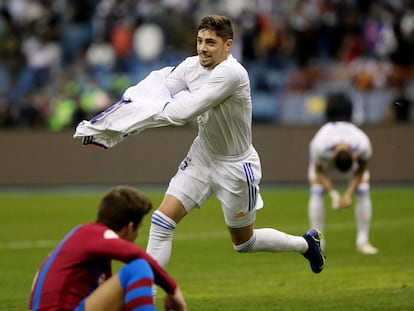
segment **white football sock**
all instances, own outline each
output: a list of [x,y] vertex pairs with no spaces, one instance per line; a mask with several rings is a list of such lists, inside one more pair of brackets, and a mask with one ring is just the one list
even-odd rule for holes
[[285,252],[294,251],[298,252],[303,253],[308,249],[308,245],[306,241],[303,237],[291,235],[274,229],[268,228],[262,228],[260,229],[255,229],[252,237],[246,242],[242,244],[238,245],[233,245],[235,250],[238,252],[261,252],[259,251],[268,252]]
[[370,189],[368,184],[363,184],[358,187],[356,195],[355,212],[355,217],[357,228],[356,245],[361,245],[369,243],[369,235],[370,223],[372,215],[372,204],[370,196]]
[[170,218],[161,212],[157,210],[153,214],[151,218],[151,224],[150,229],[149,238],[146,251],[164,268],[168,263],[171,255],[173,234],[176,225],[175,221]]
[[311,228],[317,229],[323,232],[324,230],[325,217],[324,200],[324,190],[323,186],[319,185],[312,185],[310,191],[310,197],[308,205],[308,215]]

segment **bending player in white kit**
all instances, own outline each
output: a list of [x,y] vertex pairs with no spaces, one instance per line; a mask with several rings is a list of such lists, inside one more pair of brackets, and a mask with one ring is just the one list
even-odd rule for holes
[[[171,179],[163,201],[157,210],[153,213],[147,252],[157,260],[162,266],[166,266],[170,258],[174,230],[179,221],[194,208],[200,208],[213,194],[220,200],[225,219],[235,251],[242,253],[263,251],[268,252],[297,252],[303,254],[309,261],[313,272],[318,273],[322,271],[325,259],[320,248],[320,231],[312,229],[302,236],[290,235],[271,228],[254,229],[256,210],[264,205],[259,193],[259,184],[261,177],[260,159],[252,144],[251,124],[252,120],[252,106],[248,73],[230,53],[233,35],[231,20],[227,17],[213,15],[204,17],[199,25],[197,37],[197,56],[187,58],[167,77],[166,84],[173,98],[166,103],[161,117],[178,124],[198,117],[198,133],[186,157],[180,165],[175,176]],[[174,98],[180,91],[189,91],[189,96]]]
[[[356,193],[355,208],[355,216],[357,228],[356,247],[359,252],[366,254],[375,254],[379,251],[369,243],[369,230],[372,213],[372,205],[370,195],[369,172],[367,166],[372,153],[372,149],[370,141],[367,135],[360,129],[350,122],[329,122],[320,128],[310,143],[310,159],[308,175],[310,186],[310,197],[308,207],[309,218],[311,227],[317,228],[323,232],[324,230],[325,212],[324,207],[324,194],[329,193],[332,203],[332,208],[337,209],[347,208],[351,206],[354,193]],[[346,177],[349,182],[342,196],[334,187],[331,178],[331,174],[336,170]],[[321,242],[324,250],[325,244],[324,238]]]

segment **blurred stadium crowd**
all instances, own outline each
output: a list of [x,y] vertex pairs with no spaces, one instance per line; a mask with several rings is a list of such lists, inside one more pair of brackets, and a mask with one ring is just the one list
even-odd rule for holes
[[414,1],[402,0],[202,0],[0,0],[0,128],[45,128],[56,131],[75,126],[80,120],[89,118],[118,100],[126,87],[136,83],[152,70],[165,66],[172,66],[195,52],[196,27],[201,17],[210,13],[230,15],[235,23],[235,41],[233,53],[249,71],[252,87],[254,121],[281,124],[310,124],[323,122],[327,94],[342,92],[351,98],[354,107],[353,120],[359,124],[413,120],[411,114],[414,97]]

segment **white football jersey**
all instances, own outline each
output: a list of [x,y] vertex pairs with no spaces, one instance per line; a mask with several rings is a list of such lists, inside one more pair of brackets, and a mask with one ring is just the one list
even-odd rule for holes
[[[250,93],[250,84],[247,71],[236,59],[229,55],[228,59],[219,64],[212,70],[208,70],[200,65],[198,56],[189,57],[176,67],[166,80],[167,86],[173,96],[173,100],[164,107],[162,115],[172,123],[192,120],[197,117],[199,130],[198,137],[204,148],[213,154],[220,156],[235,156],[245,153],[251,148],[252,140],[251,128],[252,110],[252,105]],[[188,91],[184,96],[179,95],[183,92]]]
[[349,145],[352,151],[356,156],[356,160],[364,161],[368,161],[372,154],[372,149],[370,141],[367,135],[363,131],[353,124],[348,122],[329,122],[320,128],[310,143],[310,158],[311,162],[321,165],[325,168],[331,168],[333,165],[333,151],[336,145],[341,144],[345,144]]

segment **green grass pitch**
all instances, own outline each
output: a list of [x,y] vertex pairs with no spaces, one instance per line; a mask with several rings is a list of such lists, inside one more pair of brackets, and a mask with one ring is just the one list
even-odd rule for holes
[[[307,261],[301,255],[294,253],[270,253],[238,254],[233,250],[217,200],[212,199],[200,210],[195,210],[182,221],[176,230],[171,261],[167,269],[180,284],[185,295],[189,310],[205,311],[232,310],[290,310],[294,311],[353,310],[414,310],[414,187],[378,187],[372,186],[373,218],[371,228],[371,242],[379,248],[379,254],[371,256],[356,253],[354,248],[355,228],[353,209],[338,211],[326,210],[327,264],[322,274],[312,274]],[[43,259],[55,244],[75,225],[94,220],[99,199],[109,188],[77,191],[0,191],[0,310],[26,310],[31,284],[36,270]],[[307,209],[308,188],[280,188],[267,186],[261,191],[266,207],[257,213],[256,227],[273,227],[292,234],[301,235],[308,230]],[[153,200],[155,209],[162,199],[162,189],[142,188]],[[147,216],[137,243],[145,247],[148,235],[149,221]],[[163,293],[160,289],[157,301],[158,310],[162,310]],[[115,272],[120,267],[120,263],[114,263]]]

